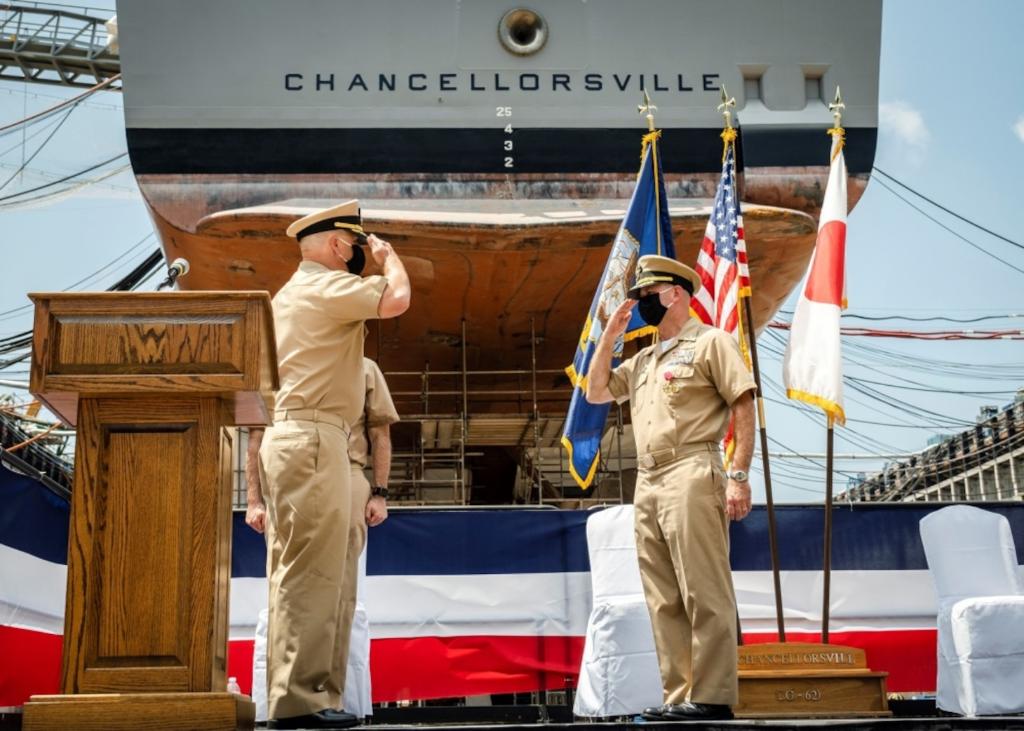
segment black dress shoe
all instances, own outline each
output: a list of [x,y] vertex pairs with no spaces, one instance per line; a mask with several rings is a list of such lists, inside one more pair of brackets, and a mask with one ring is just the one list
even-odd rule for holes
[[665,721],[664,712],[668,706],[666,703],[665,705],[648,707],[643,709],[642,716],[645,720],[654,721]]
[[662,720],[728,720],[734,718],[729,705],[710,704],[689,702],[685,702],[681,704],[667,704],[662,712]]
[[268,720],[268,729],[347,729],[360,724],[360,719],[354,715],[346,712],[330,709],[326,709],[315,713],[299,716]]

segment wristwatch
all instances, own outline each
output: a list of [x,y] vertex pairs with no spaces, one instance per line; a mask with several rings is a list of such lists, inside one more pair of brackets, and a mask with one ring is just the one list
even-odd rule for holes
[[742,470],[736,470],[734,471],[727,472],[727,476],[728,478],[737,482],[747,482],[749,477],[747,472]]
[[389,496],[389,492],[387,487],[379,485],[374,485],[371,490],[371,497],[380,497],[386,500]]

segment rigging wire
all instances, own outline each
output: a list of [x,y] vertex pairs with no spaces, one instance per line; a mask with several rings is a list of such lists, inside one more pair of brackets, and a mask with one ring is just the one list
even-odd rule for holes
[[924,384],[910,385],[902,385],[865,379],[853,376],[847,376],[845,377],[859,383],[916,391],[978,397],[986,397],[994,395],[1012,396],[1016,389],[1008,389],[977,391],[954,390],[946,388],[933,388],[924,386]]
[[[158,248],[141,263],[107,289],[107,291],[133,291],[154,275],[164,257],[162,251]],[[7,355],[23,349],[27,349],[25,353],[0,362],[0,370],[29,358],[31,354],[32,331],[28,330],[0,340],[0,355]]]
[[[921,418],[926,414],[929,421],[935,421],[932,427],[937,427],[940,420],[943,428],[959,428],[972,423],[950,416],[928,411],[908,402],[891,395],[876,391],[877,396],[867,394],[873,403],[865,405],[880,414],[886,415],[873,405],[881,401],[891,408],[895,408],[916,418]],[[784,344],[784,340],[780,333],[768,331],[770,335],[770,342],[763,343],[763,349],[768,353],[782,358],[782,352],[775,344]],[[856,381],[852,381],[848,383],[851,389],[858,391],[872,388]],[[872,370],[871,365],[860,363],[851,357],[847,356],[853,363]],[[889,383],[883,384],[895,388],[903,388],[898,384]],[[779,392],[785,396],[783,389],[779,386]],[[771,377],[766,375],[766,380],[771,381]],[[889,374],[880,373],[889,378]],[[847,374],[846,379],[852,378]]]
[[[27,98],[46,99],[53,99],[66,101],[66,97],[55,94],[48,94],[37,91],[39,90],[30,91],[20,86],[15,88],[5,87],[0,87],[0,93],[5,93],[9,95],[21,95]],[[123,105],[102,103],[103,102],[87,101],[82,100],[79,104],[84,107],[113,111],[123,112]],[[111,91],[120,91],[120,89],[114,89]],[[3,79],[12,81],[14,79]]]
[[2,183],[0,183],[0,191],[6,188],[14,179],[18,177],[53,138],[69,118],[76,108],[74,105],[69,108],[67,112],[59,121],[49,134],[30,156],[21,162],[20,166]]
[[[138,241],[105,265],[83,278],[66,287],[61,291],[69,291],[83,284],[99,275],[130,255],[142,246],[156,234],[152,231],[150,231]],[[21,313],[31,309],[34,306],[31,303],[0,312],[0,321],[11,319],[8,315]]]
[[102,167],[110,163],[127,156],[128,152],[123,152],[104,161],[97,163],[75,173],[60,178],[41,185],[26,189],[0,197],[0,202],[6,201],[15,198],[31,193],[46,189],[75,178]]
[[[967,324],[991,320],[1012,319],[1024,317],[1024,315],[1018,313],[985,315],[972,318],[956,318],[945,316],[918,317],[898,314],[879,316],[872,316],[846,312],[842,312],[842,318],[876,321],[901,320],[919,322],[936,322],[941,321]],[[795,313],[791,310],[779,309],[777,313],[791,319]]]
[[69,98],[57,104],[16,121],[0,126],[0,137],[9,134],[26,125],[33,124],[57,113],[69,105],[75,104],[108,86],[122,77],[119,72],[79,94]]
[[26,136],[24,141],[20,141],[14,145],[0,152],[0,158],[22,148],[24,144],[30,141],[52,129],[55,124],[59,124],[60,120],[54,115],[54,121],[47,124],[42,124],[30,134]]
[[[891,380],[884,383],[872,382],[876,385],[898,387],[898,384],[891,383],[892,378],[907,384],[907,390],[918,390],[974,396],[1012,393],[1016,388],[1003,389],[998,391],[981,391],[973,392],[961,391],[945,386],[938,388],[932,388],[927,384],[896,374],[887,373],[874,365],[864,361],[847,352],[844,357],[844,363],[849,363],[873,372]],[[1007,380],[1024,381],[1024,367],[1019,371],[1019,377],[1002,376],[990,380],[1006,381]],[[764,347],[766,352],[780,357],[784,356],[782,351],[765,342]],[[776,332],[770,333],[776,338],[781,337]],[[899,366],[899,370],[905,370],[906,366]],[[914,386],[919,388],[910,388]]]
[[876,178],[876,180],[882,187],[940,227],[985,255],[1020,273],[1024,274],[1024,270],[1016,266],[996,255],[988,251],[984,248],[943,223],[903,196],[887,184],[884,180]]
[[[13,209],[29,207],[33,204],[51,200],[55,200],[67,197],[88,186],[98,184],[105,180],[115,177],[131,169],[131,165],[125,165],[103,173],[97,177],[77,181],[63,188],[31,197],[4,203],[0,203],[0,209]],[[131,191],[134,189],[110,184],[103,187],[114,190]]]
[[[887,330],[872,328],[840,327],[840,334],[847,337],[867,337],[918,340],[1015,340],[1024,339],[1024,329],[990,330],[953,330],[931,331],[896,330]],[[769,321],[766,327],[771,329],[790,330],[793,323],[776,320]]]
[[979,224],[974,221],[963,216],[923,194],[881,169],[875,166],[874,171],[880,174],[893,183],[915,195],[948,214],[980,230],[1017,248],[1024,250],[1024,245]]

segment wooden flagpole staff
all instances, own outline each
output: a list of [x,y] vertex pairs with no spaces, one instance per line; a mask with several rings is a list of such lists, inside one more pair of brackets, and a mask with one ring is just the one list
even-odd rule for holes
[[[829,416],[825,516],[824,597],[822,643],[784,642],[749,645],[739,648],[739,702],[733,711],[738,718],[865,717],[889,716],[886,692],[886,673],[869,671],[865,654],[861,649],[827,644],[830,578],[833,439],[832,420]],[[748,292],[741,293],[754,375],[758,389],[757,404],[769,515],[769,526],[780,640],[784,639],[779,578],[774,532],[774,515],[767,455],[767,438],[761,390],[761,382]],[[730,107],[735,104],[723,91],[723,99],[719,109],[727,122],[722,135],[727,144],[733,143],[737,134],[731,125]],[[836,101],[830,107],[836,122],[830,134],[842,134],[840,123],[843,106],[837,89]]]
[[[762,394],[763,390],[758,357],[755,331],[750,302],[751,293],[749,289],[740,292],[742,325],[751,359],[752,370],[756,385],[756,402],[760,439],[762,466],[764,474],[769,534],[769,541],[778,634],[780,643],[786,641],[777,540],[776,521],[772,487],[765,412]],[[735,98],[729,97],[723,84],[721,91],[722,102],[718,107],[724,118],[724,128],[721,136],[725,146],[734,145],[737,133],[732,125],[731,108],[735,107]],[[737,188],[736,195],[739,196],[737,175]],[[740,200],[737,196],[737,208]]]
[[[826,473],[826,492],[824,514],[823,597],[821,643],[829,643],[830,595],[832,527],[834,454],[834,417],[830,412],[827,416]],[[845,105],[842,101],[840,89],[837,85],[834,101],[828,105],[833,117],[834,123],[828,134],[834,137],[839,136],[841,141],[844,132],[842,125],[842,115]]]

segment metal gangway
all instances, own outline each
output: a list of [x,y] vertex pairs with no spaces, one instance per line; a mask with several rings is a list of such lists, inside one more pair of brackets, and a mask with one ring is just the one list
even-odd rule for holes
[[[81,7],[81,12],[70,11],[66,5],[54,5],[42,2],[27,2],[15,4],[0,3],[0,79],[74,87],[89,88],[120,73],[120,64],[116,19],[100,8]],[[121,89],[118,81],[107,87],[112,90]]]

